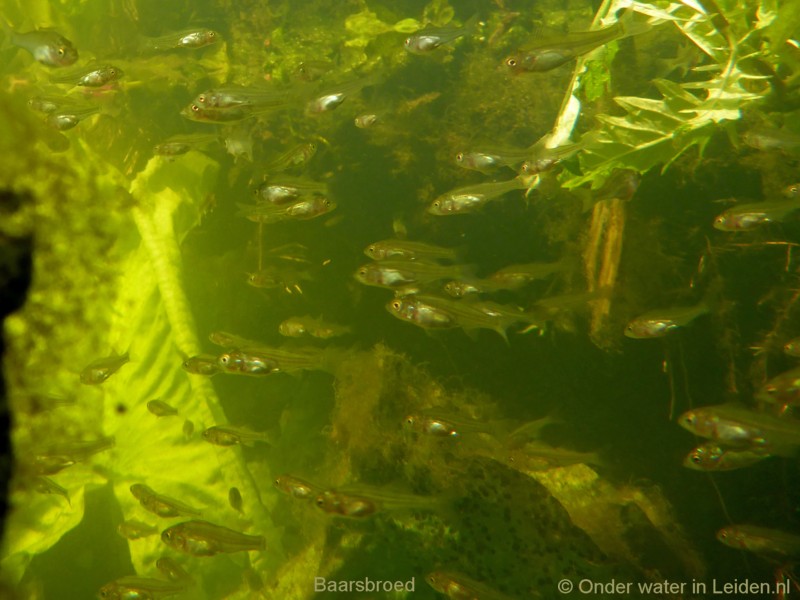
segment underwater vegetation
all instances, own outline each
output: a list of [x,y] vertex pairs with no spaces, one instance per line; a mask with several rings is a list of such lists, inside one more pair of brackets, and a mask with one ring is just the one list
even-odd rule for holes
[[689,599],[728,593],[780,598],[800,591],[795,565],[800,558],[798,268],[800,129],[800,4],[793,0],[564,3],[499,0],[490,3],[275,1],[154,3],[149,0],[81,2],[2,0],[0,55],[0,231],[5,279],[23,293],[15,261],[30,239],[33,275],[24,305],[4,320],[4,363],[14,460],[0,558],[0,599],[259,598],[289,600],[319,597],[516,599],[614,595]]

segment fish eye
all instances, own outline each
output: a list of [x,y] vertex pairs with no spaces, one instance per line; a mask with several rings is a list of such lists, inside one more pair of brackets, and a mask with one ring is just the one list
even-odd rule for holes
[[376,250],[374,245],[372,245],[367,248],[367,252],[370,254],[374,254]]
[[198,102],[203,103],[205,103],[206,102],[206,98],[204,94],[200,94],[197,99],[198,99]]
[[697,465],[701,464],[702,460],[702,458],[698,452],[696,452],[691,455],[690,459],[693,463]]
[[409,45],[411,44],[411,38],[409,37],[410,38],[406,38],[405,42],[404,40],[404,45],[408,46]]
[[168,530],[163,532],[163,536],[168,540],[171,540],[172,538],[172,532]]
[[201,108],[194,104],[191,105],[191,110],[194,112],[200,112]]
[[398,300],[396,300],[392,302],[391,305],[393,309],[398,310],[400,309],[402,305],[400,301]]
[[512,57],[513,58],[508,58],[506,61],[506,65],[510,67],[516,67],[518,63],[517,59]]
[[324,506],[325,501],[323,497],[321,496],[317,496],[315,499],[315,501],[316,505],[321,507]]
[[527,161],[522,164],[521,169],[522,172],[527,173],[530,169],[530,163],[527,162]]
[[438,200],[433,202],[433,206],[436,208],[439,208],[441,205],[440,200],[439,202]]
[[217,34],[213,31],[208,31],[207,34],[209,38],[214,38],[216,35]]
[[223,354],[223,355],[219,357],[219,362],[223,364],[223,365],[227,365],[230,361],[230,356],[227,354]]
[[66,53],[66,51],[64,47],[59,47],[57,51],[58,55],[60,56],[64,56]]
[[456,154],[456,158],[455,156],[457,162],[462,162],[464,158],[464,157],[463,153],[460,152]]

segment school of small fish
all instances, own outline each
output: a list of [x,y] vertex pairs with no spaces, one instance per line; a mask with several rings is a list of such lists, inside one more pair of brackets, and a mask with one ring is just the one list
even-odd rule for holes
[[[316,155],[330,150],[326,138],[285,140],[284,149],[266,157],[253,152],[253,137],[261,134],[261,121],[301,106],[305,118],[325,118],[353,97],[372,98],[385,81],[377,70],[338,76],[325,61],[307,61],[298,65],[291,83],[228,84],[198,91],[187,105],[173,107],[176,120],[207,129],[163,137],[152,149],[164,161],[191,160],[192,153],[225,149],[241,164],[252,163],[249,201],[236,203],[236,217],[248,220],[259,250],[240,283],[260,293],[299,298],[320,267],[302,244],[265,248],[270,228],[309,220],[308,227],[335,227],[339,206],[331,179],[310,176]],[[510,263],[487,272],[463,259],[465,248],[440,246],[432,240],[409,240],[398,222],[394,234],[357,249],[369,258],[351,274],[354,281],[371,289],[390,316],[434,334],[441,330],[460,330],[476,340],[486,328],[509,344],[532,331],[541,336],[613,296],[614,290],[599,287],[572,294],[544,294],[533,300],[524,292],[571,278],[581,264],[566,257],[548,261]],[[678,425],[695,435],[699,444],[683,459],[686,468],[711,473],[741,469],[778,457],[796,459],[800,453],[800,371],[799,367],[767,377],[750,403],[691,407],[677,418]],[[309,371],[336,374],[349,349],[330,342],[353,335],[353,325],[327,320],[321,311],[285,317],[274,333],[289,340],[279,346],[219,330],[208,336],[216,350],[179,360],[191,376],[298,377]],[[590,130],[576,142],[549,148],[549,134],[525,147],[466,147],[453,155],[455,165],[491,179],[426,195],[425,218],[475,219],[508,197],[526,201],[540,180],[581,153],[595,138]],[[28,97],[28,104],[54,129],[63,133],[110,110],[95,99],[124,90],[130,75],[111,62],[91,60],[82,64],[75,45],[51,28],[19,32],[5,25],[8,41],[47,69],[47,91]],[[486,456],[524,474],[583,464],[604,468],[608,462],[602,453],[553,446],[539,439],[540,430],[557,421],[549,417],[530,422],[472,419],[463,415],[432,410],[407,415],[396,424],[409,435],[455,444],[477,456]],[[203,510],[137,482],[131,483],[130,492],[146,511],[162,519],[180,519],[164,529],[132,519],[119,524],[118,533],[130,541],[158,534],[165,547],[196,557],[263,551],[271,542],[257,532],[244,533],[203,519]],[[288,473],[274,477],[273,487],[290,499],[334,518],[356,520],[411,511],[448,513],[452,499],[357,483],[336,487]],[[660,24],[627,9],[615,24],[535,42],[497,62],[510,76],[527,77],[559,68],[610,43],[642,35]],[[700,328],[721,309],[722,293],[700,265],[694,301],[647,311],[630,319],[621,334],[633,340],[678,340],[687,328]],[[800,184],[789,184],[781,196],[758,202],[733,200],[705,227],[707,235],[748,236],[792,221],[800,208]],[[50,476],[115,446],[112,438],[44,445],[26,463],[35,492],[70,497]],[[800,536],[751,524],[731,524],[720,529],[716,537],[724,544],[782,564],[800,559]],[[483,34],[483,24],[476,13],[460,25],[426,26],[398,41],[414,61],[454,54]],[[187,592],[193,578],[167,556],[157,565],[163,578],[125,576],[101,587],[101,599],[166,598]],[[189,28],[155,37],[140,36],[132,42],[131,57],[200,53],[223,40],[221,33],[207,28]],[[505,598],[500,592],[456,570],[436,569],[424,578],[432,588],[450,598]],[[272,444],[271,434],[221,422],[199,432],[203,442],[222,447],[266,448]],[[116,348],[83,367],[79,382],[98,387],[138,357]],[[754,127],[740,137],[754,152],[791,151],[800,146],[800,139],[783,130]],[[175,422],[188,440],[194,436],[194,425],[164,397],[146,400],[147,409],[156,419]],[[380,128],[392,112],[377,105],[344,125],[361,129]],[[639,184],[627,178],[625,192],[596,190],[594,199],[633,197]],[[227,501],[231,509],[245,516],[241,490],[231,486]],[[800,338],[781,340],[787,357],[800,357]]]

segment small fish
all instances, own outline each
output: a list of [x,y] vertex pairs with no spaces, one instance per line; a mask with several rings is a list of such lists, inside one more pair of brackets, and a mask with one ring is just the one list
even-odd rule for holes
[[53,30],[43,29],[24,33],[12,32],[8,26],[4,24],[4,28],[10,39],[10,44],[27,50],[40,63],[50,67],[62,67],[74,64],[78,58],[78,53],[71,42]]
[[328,190],[326,183],[319,182],[304,178],[281,176],[265,181],[252,191],[258,202],[265,202],[277,205],[284,205],[305,196],[327,196]]
[[61,486],[51,479],[43,476],[38,476],[33,479],[33,484],[32,486],[35,492],[45,495],[54,494],[64,497],[70,505],[71,503],[68,490]]
[[350,518],[364,518],[369,517],[380,511],[425,510],[438,510],[442,507],[443,503],[441,498],[398,493],[382,489],[359,485],[335,490],[326,490],[316,496],[313,501],[317,507],[328,514]]
[[284,493],[289,495],[296,499],[303,500],[309,500],[315,497],[323,491],[320,487],[297,477],[288,474],[284,474],[275,478],[273,484],[276,488]]
[[443,287],[444,291],[453,298],[462,298],[469,295],[474,294],[490,293],[497,290],[493,282],[483,279],[461,279],[448,281]]
[[662,337],[687,326],[700,316],[709,313],[710,309],[707,303],[703,302],[695,306],[677,307],[651,310],[637,317],[628,323],[624,332],[625,336],[634,339],[646,339]]
[[425,576],[426,582],[435,590],[445,595],[452,600],[511,600],[509,597],[491,588],[460,573],[451,571],[434,571]]
[[711,472],[722,471],[728,471],[746,467],[768,458],[769,454],[756,450],[726,448],[715,442],[706,442],[693,449],[686,457],[683,463],[685,467],[695,470]]
[[147,52],[154,52],[167,51],[175,49],[192,48],[192,49],[201,48],[216,43],[220,38],[219,34],[213,30],[202,28],[197,29],[188,29],[152,38],[146,37],[142,37],[139,44],[140,50]]
[[158,528],[155,526],[147,524],[137,520],[127,520],[119,524],[117,528],[118,533],[123,537],[130,540],[136,540],[153,535],[158,533]]
[[163,542],[174,549],[195,556],[211,556],[221,553],[229,553],[245,551],[261,551],[266,549],[266,541],[264,537],[249,535],[232,530],[225,527],[200,520],[190,520],[173,526],[163,531],[161,537]]
[[794,368],[775,376],[762,385],[755,393],[755,397],[758,401],[782,407],[790,407],[800,406],[800,368]]
[[326,86],[326,88],[306,104],[306,112],[312,114],[318,114],[332,110],[338,107],[349,97],[357,93],[363,88],[375,85],[379,79],[376,73],[353,80],[347,81],[334,85]]
[[305,167],[311,159],[316,153],[318,145],[314,142],[303,142],[292,147],[264,165],[263,170],[269,173],[272,173],[301,168]]
[[74,106],[72,107],[62,107],[48,114],[45,120],[49,126],[59,131],[66,131],[74,128],[81,122],[91,116],[100,112],[100,108],[96,106]]
[[784,562],[788,559],[797,559],[800,555],[800,535],[791,534],[781,530],[773,529],[750,525],[732,525],[721,528],[717,533],[717,540],[730,547],[751,552],[767,558]]
[[443,279],[456,278],[469,275],[471,268],[465,265],[446,265],[420,260],[411,261],[401,260],[383,260],[363,265],[353,274],[357,280],[366,285],[388,288],[392,289],[409,285],[424,284]]
[[455,156],[455,161],[457,165],[463,168],[480,172],[486,174],[493,172],[503,167],[513,168],[527,159],[531,154],[531,148],[512,148],[494,149],[487,148],[478,151],[458,152]]
[[442,216],[472,212],[482,207],[488,202],[500,197],[513,190],[527,188],[527,183],[518,177],[510,180],[498,182],[477,184],[456,189],[441,195],[433,201],[426,211],[430,214]]
[[102,600],[158,600],[178,595],[185,591],[186,585],[157,579],[134,576],[125,576],[104,585],[98,592],[98,597]]
[[406,38],[404,42],[404,48],[409,52],[413,54],[426,54],[435,50],[443,45],[448,44],[463,36],[472,34],[475,30],[478,23],[478,16],[476,13],[466,21],[462,27],[437,27],[429,25]]
[[211,376],[222,371],[217,362],[217,357],[213,355],[205,354],[187,358],[182,364],[183,369],[190,373],[198,375]]
[[230,487],[228,495],[228,500],[231,507],[239,513],[243,513],[243,500],[239,489],[235,487]]
[[160,400],[156,399],[147,402],[147,410],[158,417],[170,416],[174,416],[179,414],[175,408]]
[[264,224],[271,224],[288,220],[309,220],[329,213],[335,209],[337,204],[329,198],[322,196],[314,196],[298,200],[286,205],[278,206],[269,204],[251,205],[236,203],[240,210],[236,216],[243,216],[253,222]]
[[439,410],[427,410],[419,413],[407,415],[402,426],[407,430],[435,437],[458,438],[468,434],[485,434],[500,439],[504,439],[515,429],[516,423],[509,419],[484,421],[455,416]]
[[368,129],[379,123],[383,122],[385,118],[384,113],[376,112],[369,112],[358,115],[354,119],[355,126],[361,129]]
[[92,65],[75,70],[64,74],[50,77],[50,81],[55,83],[86,87],[101,87],[118,80],[124,75],[123,71],[118,67],[107,64],[101,65]]
[[289,104],[292,97],[290,93],[284,90],[263,87],[230,86],[232,87],[209,89],[197,95],[192,104],[199,106],[203,110],[220,110],[240,108],[265,109],[283,108]]
[[514,74],[549,71],[565,64],[570,61],[612,41],[640,34],[650,30],[649,23],[635,23],[633,19],[633,11],[629,10],[614,24],[607,27],[591,31],[574,32],[562,37],[538,42],[532,46],[506,58],[503,63]]
[[56,474],[65,468],[88,459],[93,455],[113,447],[115,443],[115,437],[103,437],[93,440],[85,440],[63,442],[45,447],[34,451],[33,456],[33,465],[38,474],[45,475]]
[[306,335],[320,339],[328,339],[346,334],[350,332],[350,327],[325,322],[321,319],[308,316],[302,317],[292,317],[285,320],[278,327],[280,334],[287,337],[301,337]]
[[751,230],[769,223],[782,222],[790,215],[800,209],[800,202],[794,199],[784,200],[768,201],[738,205],[725,211],[716,217],[713,223],[714,228],[727,232]]
[[249,376],[267,376],[280,370],[279,364],[273,359],[260,353],[256,350],[243,350],[235,349],[218,356],[218,365],[223,372],[231,374],[237,374]]
[[156,562],[156,568],[169,580],[174,582],[183,581],[191,581],[192,578],[186,570],[182,568],[178,562],[170,557],[162,556]]
[[126,351],[123,355],[116,355],[96,360],[91,363],[82,370],[80,374],[80,380],[83,384],[90,385],[98,385],[103,383],[129,361],[129,355]]
[[129,487],[132,494],[146,510],[162,518],[171,518],[183,515],[194,516],[201,516],[200,511],[168,496],[157,493],[146,485],[142,484],[134,484]]
[[430,329],[444,329],[460,327],[466,331],[483,328],[495,331],[508,342],[506,329],[516,323],[525,323],[534,328],[541,328],[545,325],[542,316],[492,302],[480,301],[451,300],[437,296],[421,295],[413,295],[395,299],[386,305],[387,310],[395,317],[412,323],[420,327]]
[[247,445],[257,442],[269,443],[269,435],[265,432],[256,432],[243,428],[239,428],[224,426],[213,426],[203,431],[202,435],[205,440],[210,443],[219,446],[231,446],[239,444]]
[[734,404],[721,404],[689,410],[678,418],[678,424],[695,435],[706,438],[727,446],[782,456],[795,457],[800,446],[800,424],[792,419],[783,419],[767,413],[756,412]]
[[185,135],[173,135],[154,147],[154,154],[161,156],[176,156],[184,154],[208,144],[219,141],[219,136],[215,134],[189,134]]
[[486,278],[496,290],[517,290],[526,285],[534,281],[545,279],[555,274],[565,270],[565,263],[563,260],[549,263],[530,263],[510,265],[502,268],[490,275]]
[[43,95],[29,98],[28,105],[31,109],[44,114],[50,114],[60,109],[87,106],[83,103],[76,100],[70,96],[62,95]]
[[453,261],[457,260],[457,251],[452,248],[446,248],[422,242],[398,239],[387,239],[370,244],[364,251],[366,255],[374,260],[406,260],[410,261],[421,260],[437,260],[441,259]]

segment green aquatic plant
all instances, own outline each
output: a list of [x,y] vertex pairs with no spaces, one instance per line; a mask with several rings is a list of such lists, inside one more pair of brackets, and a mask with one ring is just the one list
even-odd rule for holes
[[[708,64],[693,69],[694,79],[683,83],[660,78],[653,82],[662,97],[617,96],[612,99],[625,113],[621,115],[597,114],[598,134],[582,154],[580,174],[569,173],[561,181],[566,188],[573,188],[589,183],[595,188],[600,187],[613,170],[628,168],[643,173],[659,165],[664,172],[678,158],[695,146],[701,153],[722,122],[740,120],[745,109],[769,94],[768,76],[753,66],[758,61],[767,61],[769,57],[759,46],[759,40],[776,22],[777,13],[761,11],[755,29],[748,20],[749,11],[720,9],[724,14],[704,9],[702,5],[689,1],[672,3],[663,8],[635,2],[632,8],[657,20],[669,22],[707,57]],[[597,98],[596,70],[579,61],[557,123],[556,132],[563,137],[575,125],[582,111],[576,92],[583,87],[586,99]],[[606,2],[598,13],[598,19],[613,14],[618,7],[616,2]],[[751,2],[753,11],[758,8],[757,2]]]

